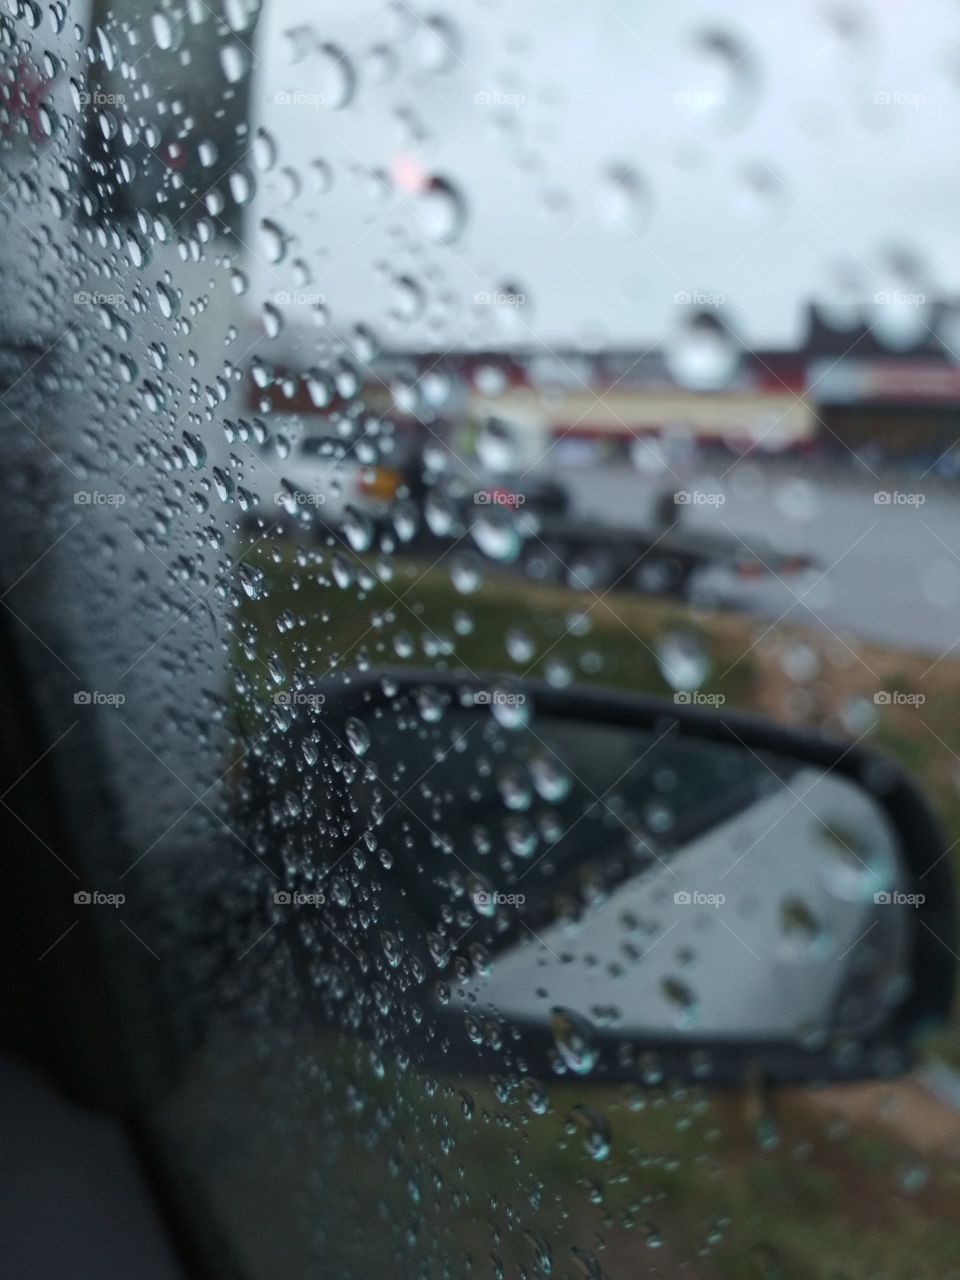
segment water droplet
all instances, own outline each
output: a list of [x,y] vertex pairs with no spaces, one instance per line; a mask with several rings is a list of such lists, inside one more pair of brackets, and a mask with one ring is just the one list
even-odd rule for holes
[[364,757],[370,746],[370,734],[366,726],[358,719],[350,716],[346,721],[345,730],[348,743],[352,751],[359,757]]
[[690,691],[699,689],[708,677],[710,669],[709,657],[701,640],[692,632],[685,630],[671,630],[658,638],[656,649],[657,660],[661,675],[670,687],[679,691]]
[[591,1022],[578,1013],[558,1005],[551,1010],[550,1025],[554,1043],[568,1069],[579,1075],[589,1074],[597,1064],[596,1030]]
[[349,544],[354,551],[361,552],[369,550],[373,543],[375,532],[373,524],[369,517],[357,508],[351,505],[346,507],[342,528]]
[[356,87],[356,76],[351,62],[343,51],[334,44],[323,44],[318,51],[318,60],[315,72],[312,78],[312,91],[318,94],[323,105],[335,111],[347,106],[353,98]]
[[287,238],[282,228],[274,221],[270,219],[262,219],[258,227],[260,242],[268,261],[275,264],[282,262],[287,252]]
[[250,53],[241,43],[234,41],[229,41],[221,45],[219,52],[220,63],[225,77],[229,83],[234,84],[239,83],[246,75],[250,66]]
[[700,314],[692,317],[671,331],[665,340],[663,354],[667,369],[677,382],[691,390],[704,391],[717,390],[729,385],[738,369],[740,361],[740,349],[729,330],[715,316]]
[[421,227],[429,239],[436,243],[446,244],[455,243],[461,236],[466,223],[467,212],[465,202],[459,192],[444,178],[432,178],[416,200],[416,210]]
[[418,63],[423,70],[435,73],[448,70],[455,65],[459,57],[459,38],[455,29],[447,19],[441,16],[432,16],[418,24],[415,39],[415,46]]
[[395,934],[383,929],[380,936],[384,953],[391,967],[397,968],[403,957],[403,949],[399,939]]
[[477,547],[489,558],[504,563],[511,563],[517,558],[522,546],[522,540],[515,517],[498,508],[479,507],[480,514],[475,517],[471,527],[471,536]]
[[611,1146],[609,1128],[605,1118],[597,1111],[585,1105],[576,1105],[571,1112],[571,1121],[574,1128],[581,1131],[584,1148],[593,1159],[599,1161],[605,1160],[609,1154]]
[[648,185],[636,170],[627,165],[616,165],[605,172],[597,205],[601,221],[610,231],[634,235],[646,228],[651,217],[651,200]]

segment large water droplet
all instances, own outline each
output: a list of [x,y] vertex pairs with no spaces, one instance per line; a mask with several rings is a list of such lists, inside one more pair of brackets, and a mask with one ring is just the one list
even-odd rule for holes
[[570,1009],[558,1006],[551,1009],[550,1026],[555,1046],[568,1069],[579,1075],[586,1075],[592,1071],[598,1061],[598,1051],[596,1046],[597,1034],[594,1025],[581,1015]]
[[344,108],[352,101],[356,87],[356,76],[351,62],[344,52],[333,44],[323,44],[318,51],[318,60],[315,74],[312,78],[312,91],[318,94],[323,105],[335,110]]
[[435,177],[427,185],[424,191],[417,197],[416,208],[419,221],[425,234],[436,243],[454,243],[461,237],[466,221],[467,213],[465,201],[458,191],[444,179]]
[[737,371],[740,360],[740,349],[728,328],[712,315],[699,314],[692,317],[671,331],[665,340],[663,354],[667,369],[677,382],[691,390],[704,391],[721,389],[729,384]]
[[348,743],[352,751],[358,756],[363,757],[370,747],[370,736],[369,731],[362,721],[354,717],[349,717],[346,721],[345,730]]

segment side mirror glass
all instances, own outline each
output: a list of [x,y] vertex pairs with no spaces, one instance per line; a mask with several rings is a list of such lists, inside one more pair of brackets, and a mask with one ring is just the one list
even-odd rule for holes
[[[532,1074],[570,1072],[602,1080],[643,1078],[661,1071],[671,1077],[730,1083],[760,1069],[771,1079],[800,1081],[890,1074],[904,1069],[916,1034],[945,1015],[953,987],[954,904],[943,842],[925,800],[895,764],[858,746],[792,734],[762,721],[610,693],[558,691],[547,686],[407,675],[374,678],[305,698],[293,732],[327,744],[347,781],[345,809],[314,881],[337,967],[366,989],[392,968],[402,968],[422,1020],[403,1029],[402,1040],[420,1051]],[[331,941],[337,930],[336,883],[347,881],[358,855],[376,877],[374,934],[386,949],[360,974]],[[370,813],[377,815],[372,835],[360,832]]]

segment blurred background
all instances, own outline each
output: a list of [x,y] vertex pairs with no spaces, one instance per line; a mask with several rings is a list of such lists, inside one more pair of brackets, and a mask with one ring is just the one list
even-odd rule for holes
[[[956,1016],[903,1081],[771,1093],[760,1079],[744,1096],[670,1087],[651,1064],[646,1089],[598,1088],[589,1100],[615,1134],[615,1162],[597,1167],[568,1119],[582,1092],[564,1080],[542,1118],[513,1081],[421,1078],[326,1031],[267,1033],[264,1007],[286,984],[279,960],[188,997],[197,937],[248,937],[232,915],[211,926],[202,903],[242,897],[232,835],[244,798],[230,767],[248,754],[276,769],[277,688],[394,665],[538,676],[556,688],[593,684],[757,712],[885,749],[923,780],[960,862],[960,265],[956,244],[960,18],[955,4],[825,3],[635,7],[620,0],[467,4],[456,10],[357,0],[341,12],[256,0],[11,4],[3,16],[1,373],[4,606],[27,651],[58,753],[96,749],[120,798],[106,825],[89,778],[73,776],[71,796],[89,818],[90,863],[116,876],[114,834],[138,851],[126,919],[150,946],[127,940],[119,997],[136,1020],[152,1141],[242,1274],[371,1274],[399,1256],[419,1275],[466,1274],[449,1259],[477,1258],[477,1274],[550,1274],[553,1255],[588,1275],[954,1276],[960,1247],[953,1209],[960,1180],[960,1036]],[[78,718],[77,691],[124,697],[124,715]],[[392,1224],[366,1243],[337,1233],[340,1216]],[[177,888],[196,875],[195,918],[184,924]],[[387,1166],[390,1180],[373,1208],[364,1195]]]

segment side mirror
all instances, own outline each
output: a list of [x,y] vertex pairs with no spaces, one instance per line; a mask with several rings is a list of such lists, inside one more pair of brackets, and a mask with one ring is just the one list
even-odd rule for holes
[[[322,902],[324,940],[343,981],[361,947],[368,958],[351,979],[367,989],[393,980],[420,1012],[398,1035],[419,1061],[537,1077],[569,1072],[597,1082],[675,1080],[735,1084],[760,1071],[772,1082],[805,1082],[891,1075],[906,1069],[916,1035],[946,1017],[955,984],[956,919],[951,871],[938,825],[921,793],[893,762],[861,746],[791,732],[749,717],[594,689],[559,691],[542,683],[468,679],[404,672],[319,684],[300,696],[284,737],[304,774],[301,739],[320,745],[347,779],[347,806],[306,886],[288,873],[288,890],[311,889]],[[347,936],[332,886],[349,871],[358,851],[377,879],[368,938]]]

